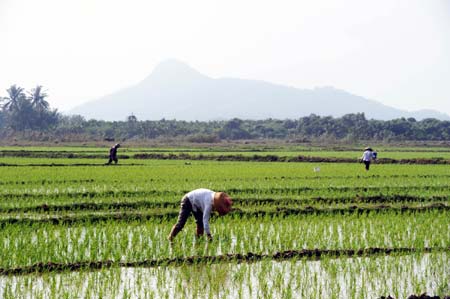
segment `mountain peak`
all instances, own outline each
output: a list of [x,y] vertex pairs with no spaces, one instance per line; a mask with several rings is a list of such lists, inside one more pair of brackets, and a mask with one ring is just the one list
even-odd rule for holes
[[[213,79],[200,73],[185,63],[174,59],[170,59],[159,63],[148,77],[138,84],[102,98],[97,101],[73,109],[71,113],[80,114],[88,118],[106,119],[115,120],[122,119],[134,112],[139,112],[136,116],[140,119],[161,119],[196,120],[229,119],[236,117],[243,119],[287,118],[296,119],[313,113],[317,115],[329,115],[337,117],[350,113],[357,113],[364,112],[367,118],[382,119],[392,119],[402,117],[413,117],[419,120],[423,118],[423,113],[413,113],[384,105],[376,101],[367,99],[333,87],[325,87],[314,89],[300,89],[273,84],[262,81],[231,79]],[[427,118],[449,119],[449,116],[432,112],[426,114]],[[114,107],[109,110],[104,107]]]
[[191,82],[200,79],[208,78],[207,77],[191,67],[187,64],[181,61],[174,59],[169,59],[163,61],[156,65],[153,71],[144,81],[159,82],[171,82],[172,84],[175,82]]
[[198,72],[195,70],[186,63],[176,59],[168,59],[162,61],[156,65],[153,72],[168,71],[175,71],[180,70]]

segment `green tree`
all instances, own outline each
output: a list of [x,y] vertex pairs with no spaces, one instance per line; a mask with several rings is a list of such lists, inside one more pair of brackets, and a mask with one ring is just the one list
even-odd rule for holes
[[248,131],[244,130],[241,126],[243,123],[243,121],[237,118],[235,118],[225,123],[225,124],[223,128],[219,133],[220,138],[231,139],[245,139],[250,138],[250,135]]
[[16,131],[23,131],[27,129],[32,129],[35,121],[35,112],[32,106],[30,101],[24,97],[20,97],[14,104],[14,106],[8,106],[13,108],[8,111],[8,121],[9,127]]
[[42,89],[40,85],[28,92],[29,96],[27,97],[24,92],[24,89],[15,85],[13,85],[7,90],[8,96],[2,99],[3,105],[3,117],[5,125],[3,125],[16,131],[30,130],[47,130],[58,123],[60,116],[57,110],[49,110],[49,103],[44,99],[48,96]]
[[10,112],[15,110],[19,108],[20,102],[26,98],[26,96],[24,92],[24,89],[15,85],[13,85],[8,89],[7,90],[8,96],[3,98],[4,103],[3,105],[3,109]]
[[29,98],[33,107],[38,111],[47,111],[49,108],[49,104],[45,99],[48,95],[42,90],[42,86],[38,85],[38,86],[32,89],[29,93]]

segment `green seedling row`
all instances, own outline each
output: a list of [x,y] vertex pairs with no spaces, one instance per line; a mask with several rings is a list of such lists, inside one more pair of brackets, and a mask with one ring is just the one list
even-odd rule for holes
[[337,215],[309,215],[281,217],[269,216],[256,218],[252,217],[233,216],[215,219],[212,224],[212,231],[217,239],[210,243],[194,239],[194,226],[191,221],[171,246],[166,239],[174,219],[141,221],[92,223],[78,223],[70,226],[46,224],[23,225],[17,224],[5,225],[0,232],[0,268],[11,268],[27,266],[42,262],[67,263],[108,260],[117,261],[136,261],[169,257],[214,255],[228,253],[272,253],[278,251],[308,249],[356,249],[373,247],[390,248],[410,247],[415,248],[433,247],[444,248],[450,247],[450,225],[448,221],[450,211],[430,211],[417,213],[405,213],[399,214],[395,212]]
[[53,274],[0,277],[0,297],[5,299],[28,298],[71,298],[76,294],[81,298],[298,298],[377,298],[390,295],[396,298],[406,298],[410,295],[426,292],[431,295],[436,295],[442,298],[449,293],[449,283],[450,269],[448,265],[449,253],[419,253],[411,255],[346,258],[328,258],[324,257],[317,261],[304,259],[281,262],[266,260],[255,263],[228,263],[205,265],[188,265],[177,267],[139,268],[111,268],[93,272],[88,270],[58,274]]

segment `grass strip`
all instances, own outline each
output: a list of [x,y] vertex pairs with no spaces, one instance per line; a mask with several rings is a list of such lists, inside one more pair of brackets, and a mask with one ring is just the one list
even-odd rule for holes
[[[450,211],[450,206],[440,203],[417,207],[411,207],[407,206],[395,207],[387,205],[382,205],[370,207],[361,207],[357,205],[343,208],[320,208],[308,207],[302,208],[280,207],[269,209],[258,209],[247,210],[236,208],[226,217],[287,217],[291,215],[303,215],[338,214],[342,215],[351,214],[356,214],[361,215],[377,212],[413,213],[431,211],[431,210],[446,211]],[[54,216],[42,215],[42,217],[13,217],[0,219],[0,228],[10,224],[31,225],[41,223],[47,223],[55,225],[70,225],[78,223],[94,223],[112,221],[145,221],[155,219],[169,219],[178,217],[179,210],[174,210],[161,213],[117,212],[105,214],[90,214],[74,215]]]
[[[119,155],[118,159],[128,159],[132,158],[136,159],[167,160],[194,160],[217,161],[230,161],[253,162],[310,162],[319,163],[323,162],[340,163],[357,163],[358,159],[353,158],[335,157],[320,157],[300,155],[296,156],[262,155],[213,155],[179,153],[177,154],[171,153],[167,154],[163,153],[137,153],[132,156],[128,155]],[[78,159],[82,158],[91,159],[106,159],[108,156],[104,154],[81,154],[62,152],[48,152],[26,151],[0,151],[0,157],[21,157],[44,158],[74,158]],[[439,157],[435,158],[419,158],[403,159],[381,158],[376,161],[380,164],[450,164],[450,160]]]
[[[383,193],[381,192],[418,191],[450,191],[450,185],[429,185],[427,186],[393,186],[371,187],[350,187],[344,186],[340,187],[301,187],[293,188],[285,187],[265,189],[256,188],[228,188],[226,193],[233,194],[235,198],[237,194],[265,194],[263,193],[274,194],[303,195],[307,192],[376,192]],[[52,197],[53,198],[60,198],[64,197],[71,198],[85,198],[108,197],[139,197],[161,195],[167,196],[171,195],[180,197],[191,190],[160,190],[154,189],[152,190],[111,190],[103,191],[61,192],[49,194],[45,193],[28,193],[8,192],[0,193],[0,198],[5,199],[35,199]]]
[[24,164],[1,163],[0,164],[0,168],[1,166],[8,167],[31,167],[29,166],[37,167],[35,166],[42,167],[68,167],[89,166],[99,166],[112,167],[112,166],[116,167],[121,166],[121,167],[126,166],[142,166],[145,164],[134,163],[120,164],[108,165],[104,163],[69,163],[71,164],[65,163],[56,163],[44,164],[42,163]]
[[[441,174],[439,175],[432,174],[420,175],[411,175],[404,174],[400,175],[375,175],[367,176],[363,175],[351,176],[317,176],[319,175],[311,176],[280,176],[266,177],[262,178],[263,181],[294,180],[334,180],[338,179],[347,180],[356,180],[354,179],[363,180],[388,179],[396,179],[400,178],[411,179],[417,179],[428,178],[443,179],[447,178],[450,179],[450,175]],[[97,183],[111,183],[111,179],[82,179],[52,180],[47,179],[35,180],[24,180],[0,181],[0,185],[51,185],[74,184]],[[223,181],[249,181],[254,182],[256,178],[223,178]],[[167,182],[173,180],[161,178],[152,178],[151,182]],[[128,165],[144,165],[142,164],[125,164]],[[190,181],[190,179],[186,177],[185,181]],[[197,181],[195,178],[191,181]],[[117,179],[113,182],[119,182]]]
[[[376,196],[338,197],[320,197],[304,198],[300,199],[296,198],[282,198],[278,199],[272,198],[234,198],[233,202],[235,206],[239,206],[248,207],[266,205],[294,205],[317,204],[339,204],[382,203],[386,204],[393,203],[423,203],[449,201],[450,196],[419,196],[399,195],[385,196],[379,195]],[[153,208],[175,208],[180,205],[179,201],[157,201],[142,200],[130,202],[83,202],[54,205],[45,203],[40,205],[19,207],[4,208],[0,207],[0,213],[16,213],[39,212],[83,211],[84,210],[94,211],[111,210]]]

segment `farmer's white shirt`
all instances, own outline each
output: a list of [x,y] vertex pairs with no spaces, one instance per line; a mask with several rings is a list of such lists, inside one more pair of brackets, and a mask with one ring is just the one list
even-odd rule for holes
[[202,211],[203,215],[203,223],[204,229],[207,234],[210,234],[209,220],[211,215],[215,192],[208,189],[201,188],[192,191],[186,194],[190,201],[194,212]]
[[367,151],[369,150],[365,151],[364,152],[362,158],[363,161],[371,161],[372,157],[372,151]]

